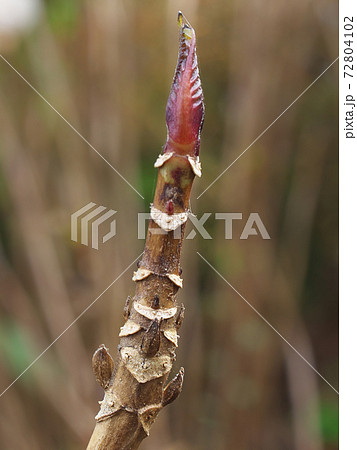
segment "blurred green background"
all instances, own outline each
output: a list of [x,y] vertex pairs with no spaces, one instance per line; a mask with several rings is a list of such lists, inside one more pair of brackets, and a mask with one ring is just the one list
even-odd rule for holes
[[[7,0],[0,9],[0,52],[146,199],[142,200],[8,65],[0,59],[0,387],[1,393],[141,252],[145,241],[137,239],[137,213],[148,211],[157,176],[153,164],[166,139],[165,108],[177,57],[178,38],[176,15],[181,8],[197,32],[199,62],[207,112],[201,143],[202,178],[195,181],[191,205],[199,219],[204,212],[242,212],[243,220],[233,222],[233,240],[224,240],[224,222],[211,218],[205,223],[212,240],[200,237],[184,242],[183,263],[184,288],[178,298],[187,306],[175,368],[185,367],[184,389],[178,400],[161,413],[142,449],[332,450],[338,447],[338,395],[196,254],[197,250],[337,389],[338,383],[338,151],[338,77],[337,62],[197,201],[198,196],[338,55],[338,3],[331,0],[214,1],[66,0]],[[115,355],[125,298],[134,292],[130,268],[0,399],[0,449],[84,449],[92,430],[102,392],[92,376],[91,355],[104,342]],[[70,240],[70,215],[91,201],[118,211],[117,236],[95,250]],[[260,235],[239,239],[250,212],[258,212],[272,239],[264,241]]]

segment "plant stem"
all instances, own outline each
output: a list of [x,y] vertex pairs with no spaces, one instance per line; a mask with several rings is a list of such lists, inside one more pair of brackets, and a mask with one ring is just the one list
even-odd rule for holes
[[182,367],[174,378],[166,385],[175,357],[178,337],[177,331],[182,323],[184,308],[177,306],[177,293],[182,284],[180,262],[182,243],[189,210],[189,198],[195,175],[201,176],[199,158],[200,134],[203,123],[204,113],[203,97],[196,56],[196,39],[194,30],[179,12],[180,44],[177,67],[167,105],[166,116],[168,135],[164,151],[155,164],[159,170],[157,183],[143,256],[133,277],[136,284],[136,291],[132,301],[128,298],[124,311],[125,323],[120,332],[120,339],[115,365],[105,346],[100,346],[93,356],[93,367],[97,380],[106,392],[96,419],[96,425],[87,449],[136,449],[148,434],[151,426],[162,408],[176,399],[182,389],[184,371]]

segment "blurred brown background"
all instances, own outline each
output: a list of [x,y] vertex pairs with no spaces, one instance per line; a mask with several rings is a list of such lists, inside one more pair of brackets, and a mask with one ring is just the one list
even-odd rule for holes
[[[2,59],[0,62],[0,388],[1,392],[141,253],[144,241],[137,239],[137,213],[148,211],[157,175],[153,164],[165,141],[165,107],[177,57],[176,12],[181,8],[197,31],[200,70],[207,105],[201,148],[203,178],[195,181],[191,207],[199,219],[204,212],[241,212],[244,220],[233,222],[233,240],[224,240],[224,223],[210,218],[205,225],[213,240],[196,239],[184,242],[183,273],[185,286],[179,297],[187,306],[176,365],[185,367],[184,390],[177,401],[161,413],[142,449],[333,450],[338,446],[338,396],[195,252],[199,252],[337,389],[338,383],[337,215],[338,201],[337,62],[198,201],[196,197],[338,56],[338,3],[331,0],[214,1],[64,0],[15,0],[11,14],[0,13],[0,52],[99,152],[145,196],[144,202]],[[88,441],[102,394],[92,375],[91,355],[102,342],[115,354],[126,294],[134,292],[130,268],[0,399],[0,449],[82,449]],[[91,201],[118,211],[117,236],[95,250],[70,240],[70,215]],[[258,212],[272,239],[251,236],[246,241],[239,238],[250,212]]]

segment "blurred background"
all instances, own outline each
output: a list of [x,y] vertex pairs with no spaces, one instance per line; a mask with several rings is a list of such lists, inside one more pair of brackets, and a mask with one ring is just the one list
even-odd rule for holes
[[[338,3],[331,0],[178,1],[100,0],[1,0],[0,5],[0,53],[145,197],[144,201],[0,58],[0,392],[5,390],[141,252],[145,241],[137,239],[137,213],[148,211],[155,187],[156,169],[152,166],[166,139],[165,108],[177,57],[178,44],[177,11],[181,8],[196,30],[201,77],[206,101],[206,117],[201,143],[202,178],[195,181],[191,205],[199,219],[204,212],[241,212],[244,218],[233,222],[233,240],[224,240],[224,222],[210,218],[205,225],[213,239],[205,240],[199,235],[184,243],[183,264],[184,289],[178,295],[187,308],[175,368],[185,367],[184,389],[177,401],[161,412],[141,449],[333,450],[338,447],[338,395],[196,254],[197,250],[338,390],[338,249],[337,245],[338,209],[338,79],[337,62],[197,201],[197,197],[338,55]],[[91,356],[98,346],[104,342],[115,356],[124,300],[135,291],[131,278],[134,265],[10,388],[0,397],[0,440],[2,449],[81,449],[86,447],[103,392],[92,375]],[[117,235],[96,250],[71,241],[70,215],[91,201],[117,211]],[[243,241],[240,237],[250,212],[258,212],[271,238],[264,241],[259,233]]]

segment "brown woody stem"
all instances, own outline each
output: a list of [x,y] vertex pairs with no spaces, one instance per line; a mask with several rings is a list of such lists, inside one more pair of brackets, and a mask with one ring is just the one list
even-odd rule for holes
[[123,450],[136,449],[148,434],[151,426],[162,408],[176,399],[182,389],[184,371],[182,367],[171,382],[166,385],[175,357],[178,337],[177,331],[183,321],[183,306],[178,308],[176,299],[178,291],[182,284],[180,262],[182,244],[189,208],[189,199],[194,177],[201,174],[198,156],[204,113],[203,98],[196,57],[196,40],[194,30],[183,20],[183,16],[180,12],[178,18],[180,29],[180,47],[177,67],[168,102],[166,116],[168,135],[163,155],[160,155],[154,166],[159,168],[158,177],[144,253],[133,279],[136,283],[136,291],[131,303],[127,301],[124,313],[126,321],[120,332],[120,341],[114,367],[112,359],[104,345],[98,348],[93,357],[93,368],[97,380],[104,389],[105,393],[100,410],[96,417],[97,422],[87,449],[114,449]]

